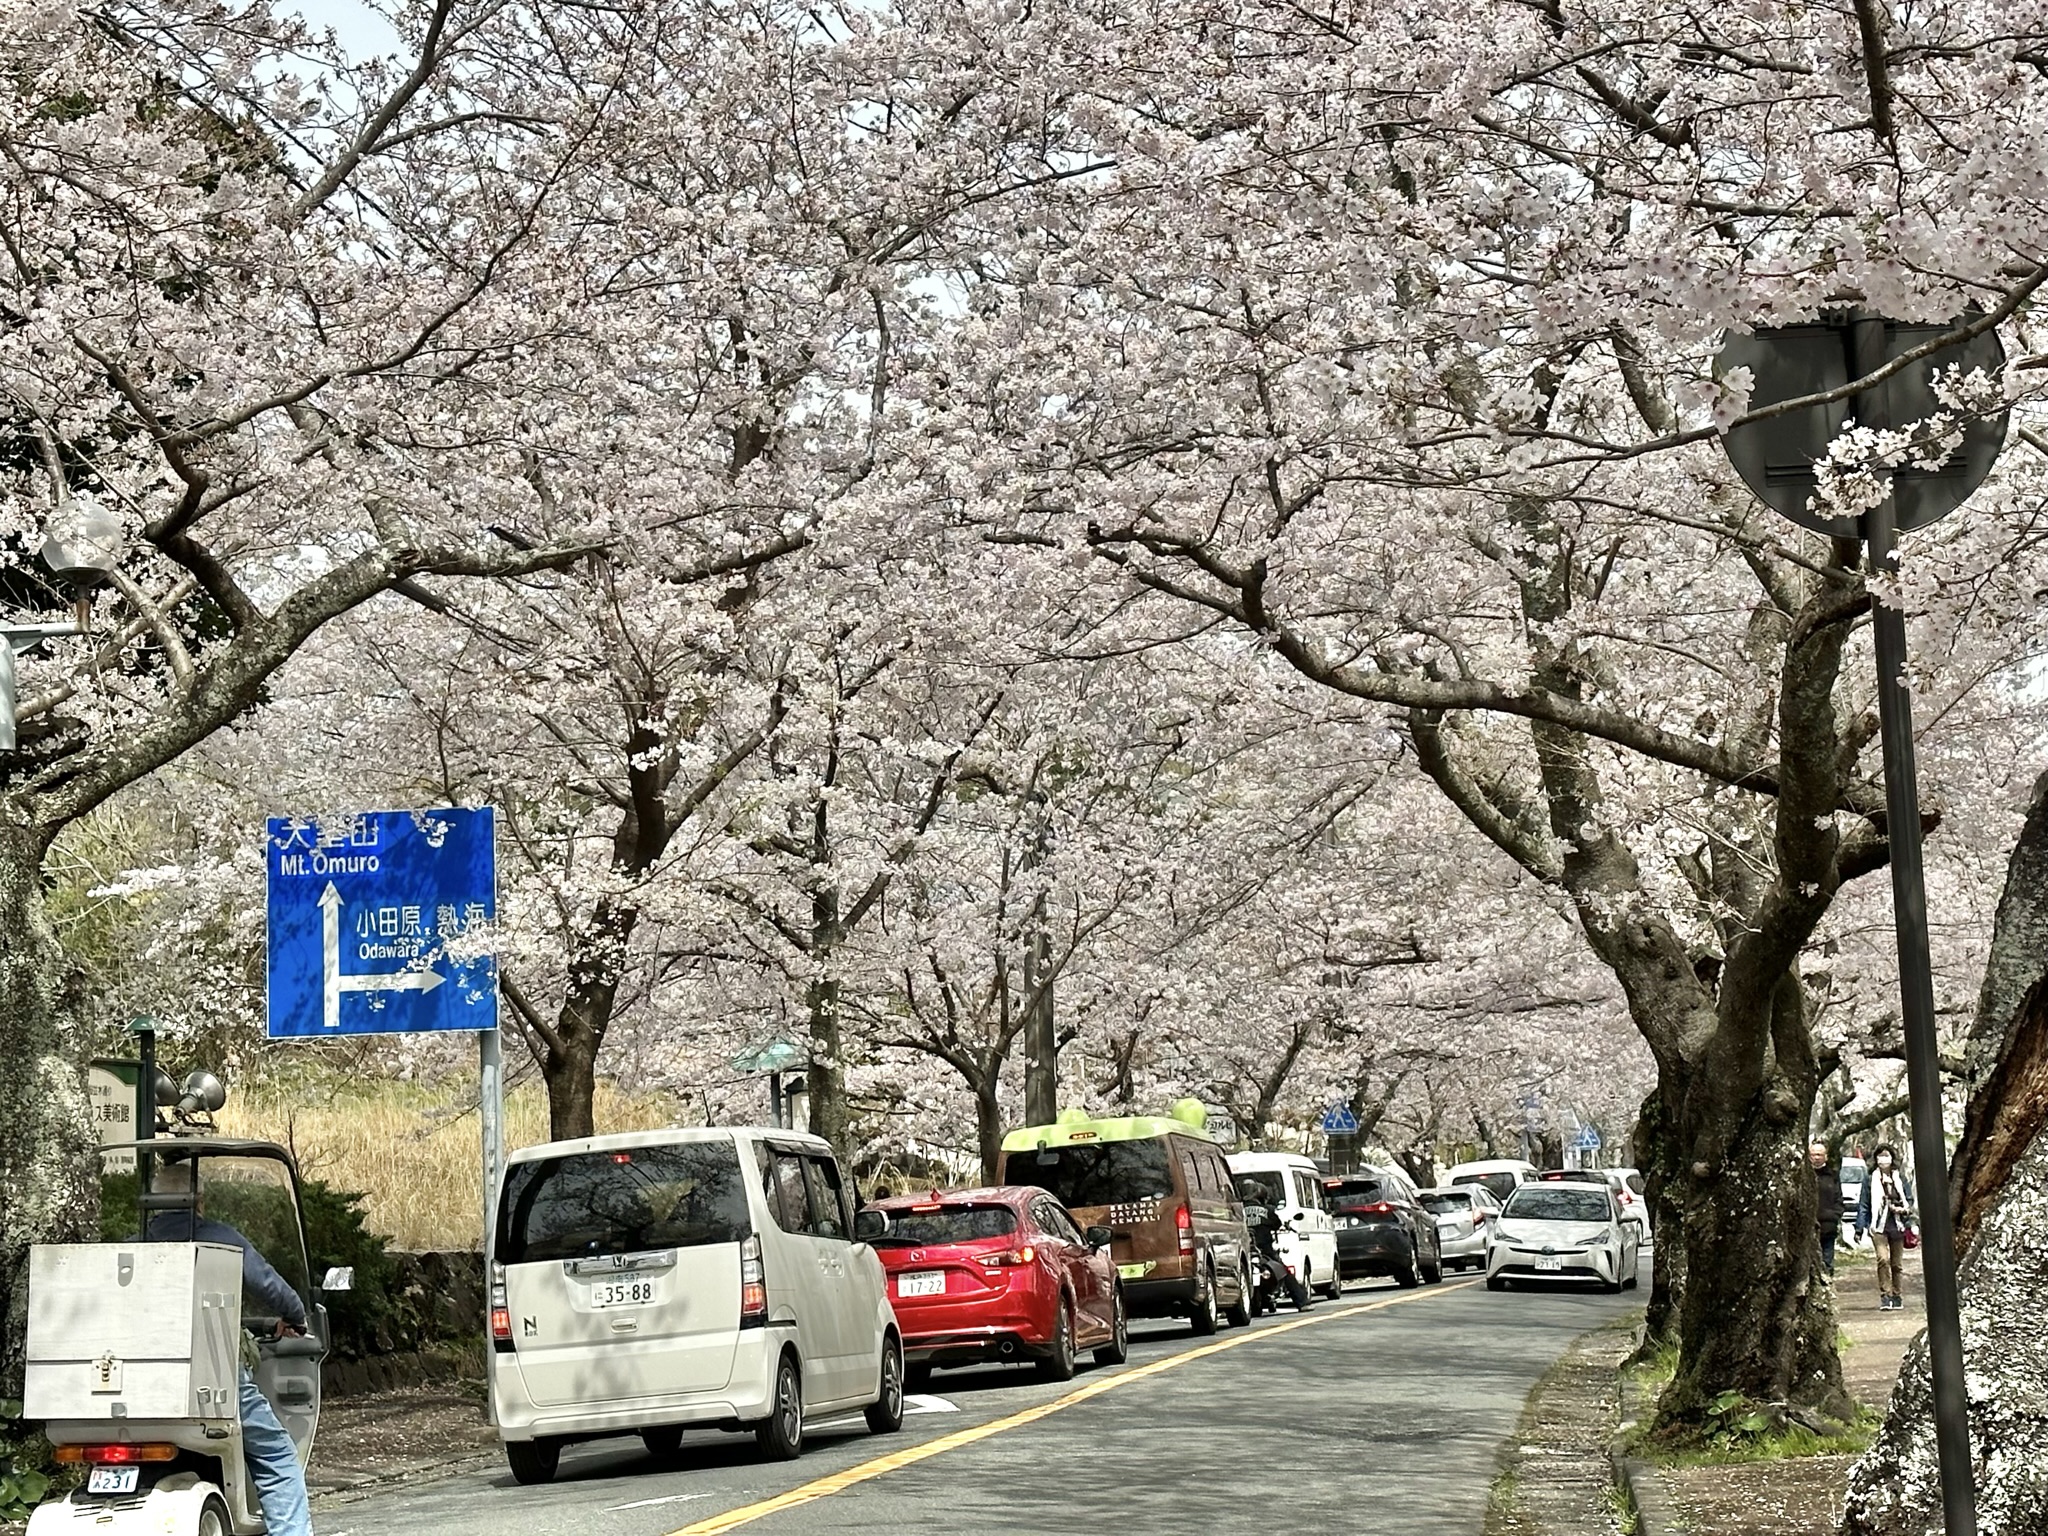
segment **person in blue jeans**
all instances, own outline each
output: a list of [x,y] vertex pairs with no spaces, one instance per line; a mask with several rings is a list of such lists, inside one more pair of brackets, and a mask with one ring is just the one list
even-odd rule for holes
[[[250,1345],[239,1371],[239,1405],[244,1457],[268,1536],[312,1536],[309,1501],[303,1469],[294,1445],[250,1371]],[[275,1335],[279,1338],[304,1335],[308,1323],[303,1299],[242,1232],[231,1226],[202,1217],[192,1161],[163,1161],[153,1183],[158,1193],[193,1192],[192,1210],[157,1212],[147,1222],[147,1236],[151,1241],[202,1242],[235,1247],[241,1251],[244,1293],[275,1318]]]

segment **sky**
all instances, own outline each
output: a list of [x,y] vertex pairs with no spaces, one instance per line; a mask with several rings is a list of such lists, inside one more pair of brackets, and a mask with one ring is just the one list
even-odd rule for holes
[[296,12],[316,28],[331,28],[345,49],[357,59],[394,51],[397,43],[396,33],[378,9],[362,0],[287,0],[277,8],[281,12]]

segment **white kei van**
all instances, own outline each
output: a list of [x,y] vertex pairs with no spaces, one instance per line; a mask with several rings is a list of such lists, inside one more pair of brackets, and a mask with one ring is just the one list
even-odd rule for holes
[[1242,1200],[1263,1203],[1274,1209],[1281,1224],[1276,1240],[1282,1262],[1312,1290],[1334,1298],[1341,1294],[1334,1216],[1325,1204],[1323,1178],[1313,1161],[1302,1155],[1283,1152],[1248,1152],[1229,1154],[1225,1160]]
[[1485,1159],[1456,1165],[1448,1169],[1440,1180],[1439,1187],[1450,1187],[1470,1183],[1485,1186],[1503,1205],[1519,1185],[1540,1181],[1542,1173],[1532,1164],[1522,1159]]
[[564,1443],[637,1432],[653,1455],[671,1454],[688,1426],[752,1429],[768,1454],[787,1459],[802,1452],[805,1419],[862,1408],[874,1433],[896,1431],[904,1409],[902,1351],[881,1264],[870,1246],[853,1238],[853,1201],[846,1176],[825,1142],[800,1132],[762,1128],[705,1128],[623,1134],[544,1144],[509,1155],[491,1236],[490,1379],[492,1412],[514,1477],[523,1484],[552,1479]]

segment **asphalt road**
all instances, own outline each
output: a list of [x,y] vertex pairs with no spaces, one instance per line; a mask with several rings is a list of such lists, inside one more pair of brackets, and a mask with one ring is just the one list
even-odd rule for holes
[[1641,1305],[1636,1293],[1612,1298],[1581,1290],[1489,1292],[1473,1278],[1403,1292],[1382,1281],[1350,1286],[1343,1299],[1198,1341],[1181,1322],[1135,1324],[1131,1362],[1117,1369],[1087,1368],[1070,1384],[1040,1384],[1018,1367],[938,1373],[896,1436],[872,1437],[856,1419],[812,1428],[810,1450],[794,1464],[759,1461],[751,1436],[693,1433],[673,1459],[650,1458],[633,1439],[570,1448],[555,1484],[522,1489],[501,1469],[381,1492],[318,1512],[320,1536],[696,1536],[736,1529],[762,1536],[920,1532],[1031,1533],[1110,1528],[1122,1536],[1207,1530],[1411,1536],[1479,1536],[1499,1454],[1532,1384],[1574,1337]]

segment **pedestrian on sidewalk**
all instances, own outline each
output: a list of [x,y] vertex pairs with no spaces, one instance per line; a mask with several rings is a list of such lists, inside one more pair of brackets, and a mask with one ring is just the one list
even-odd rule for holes
[[1868,1230],[1876,1257],[1881,1310],[1899,1310],[1903,1305],[1900,1290],[1903,1255],[1916,1220],[1912,1182],[1898,1165],[1897,1151],[1888,1144],[1879,1146],[1859,1200],[1856,1225],[1858,1237]]
[[1839,1170],[1833,1163],[1826,1143],[1815,1141],[1809,1147],[1809,1160],[1815,1176],[1817,1196],[1817,1227],[1823,1269],[1830,1275],[1834,1274],[1836,1249],[1843,1212],[1842,1188]]

